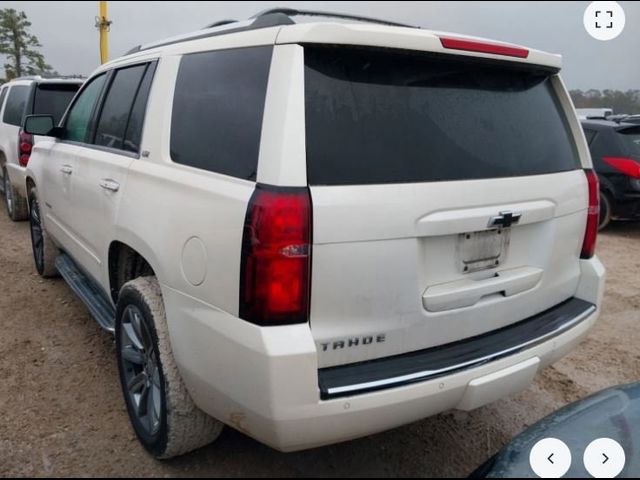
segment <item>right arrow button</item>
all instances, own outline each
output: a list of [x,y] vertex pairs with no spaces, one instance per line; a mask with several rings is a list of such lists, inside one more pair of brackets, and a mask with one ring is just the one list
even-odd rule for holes
[[583,458],[584,464],[586,469],[589,474],[596,478],[613,478],[619,475],[624,468],[626,459],[624,450],[619,443],[612,439],[608,438],[600,438],[591,442],[585,450]]

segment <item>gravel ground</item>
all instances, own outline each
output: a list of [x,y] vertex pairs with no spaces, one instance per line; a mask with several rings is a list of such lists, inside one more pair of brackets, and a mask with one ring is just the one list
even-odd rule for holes
[[298,453],[281,454],[227,427],[217,443],[171,461],[159,462],[149,457],[138,443],[130,427],[118,383],[113,339],[99,328],[62,280],[44,281],[38,277],[32,265],[28,224],[12,224],[2,211],[0,215],[0,420],[0,476],[371,476],[465,476],[518,432],[561,406],[603,388],[640,379],[639,329],[640,311],[640,223],[614,223],[599,239],[598,253],[609,270],[603,314],[587,340],[568,357],[541,372],[529,390],[469,413],[451,412],[359,440]]

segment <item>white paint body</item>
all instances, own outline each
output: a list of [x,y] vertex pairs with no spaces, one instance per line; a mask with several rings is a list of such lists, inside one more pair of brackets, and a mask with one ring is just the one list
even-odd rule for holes
[[[274,45],[262,130],[257,182],[283,186],[307,186],[304,117],[304,43],[358,44],[418,50],[505,60],[497,55],[444,50],[435,32],[386,26],[316,23],[263,29],[204,38],[153,48],[108,63],[96,72],[151,59],[159,60],[149,99],[141,146],[149,154],[134,158],[49,139],[36,144],[27,176],[39,186],[46,230],[106,291],[110,291],[107,256],[112,241],[129,245],[148,261],[161,283],[174,356],[195,403],[210,415],[276,448],[289,451],[345,440],[387,429],[453,408],[472,409],[526,387],[538,369],[564,356],[582,339],[596,319],[599,310],[571,330],[523,352],[431,381],[333,400],[319,400],[318,368],[390,356],[456,341],[513,324],[574,296],[601,305],[604,270],[597,258],[579,260],[589,199],[583,170],[546,175],[486,180],[344,187],[310,187],[313,207],[313,252],[310,324],[261,328],[238,318],[241,245],[246,209],[256,183],[173,163],[169,151],[173,90],[182,54],[247,46]],[[521,222],[511,233],[511,247],[501,267],[465,276],[478,296],[472,301],[455,262],[455,240],[459,234],[487,229],[487,219],[503,209],[522,212]],[[568,95],[558,75],[552,80],[568,121],[583,167],[592,167],[588,149]],[[364,348],[322,351],[321,344],[337,339],[384,333],[387,341]],[[485,279],[501,271],[517,271],[512,284],[506,272],[502,280],[513,288],[512,295],[493,294]],[[560,57],[532,50],[527,58],[508,61],[560,67]],[[98,183],[107,176],[121,184],[118,192],[105,193]],[[74,170],[70,178],[59,171],[67,164]],[[452,292],[460,291],[466,306],[460,306]]]

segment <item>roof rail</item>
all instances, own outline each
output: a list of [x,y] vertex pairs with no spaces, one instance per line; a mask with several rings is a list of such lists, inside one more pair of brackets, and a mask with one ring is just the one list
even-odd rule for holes
[[[258,13],[247,20],[252,22],[248,24],[244,21],[239,21],[227,19],[212,23],[200,31],[195,32],[191,35],[183,35],[159,42],[136,46],[125,53],[127,55],[153,48],[194,40],[228,34],[265,28],[296,24],[290,17],[297,16],[315,16],[358,21],[393,26],[419,28],[415,26],[379,19],[348,14],[332,12],[309,10],[300,10],[289,8],[273,8]],[[207,32],[208,28],[216,30]]]
[[362,22],[373,23],[392,26],[415,28],[420,28],[416,26],[375,18],[349,14],[336,12],[309,10],[299,10],[291,8],[283,8],[279,7],[262,11],[252,17],[253,18],[259,18],[263,16],[275,14],[282,14],[288,17],[297,16],[315,16],[340,19],[361,21]]
[[[163,41],[136,46],[126,52],[126,55],[150,49],[194,40],[253,30],[278,26],[289,25],[296,23],[287,16],[282,14],[275,13],[256,17],[251,17],[252,22],[247,24],[248,21],[243,21],[225,20],[214,23],[202,30],[194,32],[190,35],[183,35]],[[205,31],[212,29],[214,31]]]
[[231,19],[224,19],[219,21],[218,21],[204,27],[205,29],[210,28],[212,28],[237,22],[237,20]]
[[14,78],[7,81],[28,80],[43,80],[64,79],[86,79],[86,76],[80,75],[69,75],[47,74],[42,74],[40,75],[34,75],[22,76]]

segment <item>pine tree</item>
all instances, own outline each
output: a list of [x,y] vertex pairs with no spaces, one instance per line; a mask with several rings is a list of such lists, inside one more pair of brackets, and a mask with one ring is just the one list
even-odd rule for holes
[[0,53],[6,56],[7,62],[4,66],[7,80],[24,75],[46,74],[52,72],[52,67],[46,63],[43,55],[37,50],[41,45],[36,36],[30,33],[31,24],[23,11],[19,12],[14,9],[0,9]]

